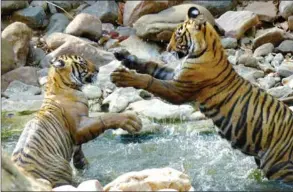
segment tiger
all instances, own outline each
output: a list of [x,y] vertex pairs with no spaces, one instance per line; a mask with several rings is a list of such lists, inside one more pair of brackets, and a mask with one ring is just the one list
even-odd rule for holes
[[172,35],[169,43],[167,46],[167,51],[178,55],[182,62],[179,66],[179,70],[174,70],[164,65],[138,58],[124,49],[116,52],[115,56],[117,60],[121,61],[122,66],[115,69],[111,74],[111,81],[119,87],[133,87],[139,89],[144,89],[169,102],[175,104],[192,103],[190,104],[198,103],[199,109],[207,117],[212,119],[218,130],[219,135],[227,140],[231,143],[232,148],[240,150],[245,154],[254,157],[257,165],[263,172],[266,178],[283,182],[293,183],[293,115],[288,106],[283,103],[243,78],[235,71],[229,62],[222,46],[220,38],[217,32],[211,24],[207,22],[202,13],[195,7],[191,7],[187,13],[186,20],[177,27]]
[[30,121],[26,125],[12,153],[11,158],[17,167],[35,179],[42,179],[49,182],[52,187],[57,187],[62,185],[73,184],[73,171],[70,165],[71,158],[76,168],[85,168],[88,163],[82,151],[81,145],[97,137],[106,130],[111,129],[121,128],[131,133],[139,131],[142,125],[140,120],[135,114],[127,113],[109,113],[101,115],[97,117],[89,117],[89,112],[88,101],[85,94],[82,91],[82,87],[87,84],[93,83],[97,76],[98,70],[92,62],[77,55],[66,55],[66,54],[54,58],[50,64],[47,82],[44,91],[44,100],[40,109]]

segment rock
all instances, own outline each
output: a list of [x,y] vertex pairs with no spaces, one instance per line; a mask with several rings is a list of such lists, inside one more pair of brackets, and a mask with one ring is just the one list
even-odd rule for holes
[[289,33],[287,33],[283,30],[276,28],[272,28],[267,30],[266,30],[259,35],[256,35],[256,37],[253,41],[253,49],[255,49],[262,45],[267,43],[271,43],[275,46],[278,46],[283,40],[288,39],[293,39],[293,35]]
[[257,15],[250,11],[228,11],[215,20],[217,25],[219,29],[224,31],[226,37],[227,36],[232,37],[238,39],[240,39],[248,29],[250,29],[258,24],[259,22]]
[[47,82],[47,79],[49,68],[44,68],[37,71],[38,78],[38,82],[40,86],[44,86]]
[[30,48],[28,60],[28,64],[33,65],[34,65],[34,66],[39,64],[42,59],[46,56],[46,53],[40,48],[35,48],[34,46],[30,45]]
[[277,51],[284,53],[293,53],[293,40],[284,40],[277,48],[276,47]]
[[279,8],[279,16],[280,14],[283,18],[287,19],[289,16],[293,15],[293,2],[291,1],[280,1]]
[[37,95],[41,94],[41,89],[38,87],[30,85],[27,85],[17,80],[15,80],[11,82],[5,91],[4,94],[9,97],[18,96],[22,96],[22,95],[26,96]]
[[46,17],[46,13],[44,11],[42,7],[30,7],[14,12],[12,18],[16,21],[22,22],[26,24],[30,27],[34,29],[41,28],[39,27],[44,27],[44,21]]
[[115,28],[113,24],[111,23],[102,23],[102,31],[106,31],[107,33],[111,33],[110,32],[115,30]]
[[290,76],[289,76],[285,78],[282,79],[282,83],[284,86],[288,86],[293,89],[293,75],[292,75]]
[[40,63],[41,67],[46,67],[50,66],[50,62],[53,58],[63,54],[76,54],[82,56],[95,64],[97,68],[106,64],[115,59],[114,55],[111,53],[95,47],[87,43],[75,41],[74,42],[66,41],[66,42],[52,52],[47,55],[46,56]]
[[32,36],[32,31],[26,24],[19,22],[14,22],[5,28],[2,33],[2,38],[3,38],[10,42],[13,47],[14,55],[14,59],[17,66],[24,66],[26,63],[27,57],[29,50],[29,42]]
[[37,72],[37,68],[31,67],[20,67],[16,69],[15,69],[4,74],[1,78],[1,91],[4,91],[12,81],[17,80],[22,82],[28,85],[38,86],[38,79]]
[[77,36],[82,36],[87,37],[94,40],[98,40],[99,36],[100,38],[102,34],[102,24],[99,18],[96,16],[84,13],[79,13],[74,19],[74,20],[69,23],[65,30],[65,33]]
[[48,4],[51,5],[53,4],[56,5],[66,10],[66,11],[70,11],[72,9],[76,8],[80,5],[81,1],[62,1],[57,0],[53,1],[48,1],[52,4]]
[[190,190],[191,186],[190,180],[188,176],[181,172],[171,168],[165,167],[167,168],[153,169],[148,169],[137,172],[131,172],[124,174],[120,176],[110,183],[104,187],[104,191],[157,191],[163,189],[174,189],[180,191],[186,191]]
[[149,100],[143,100],[135,102],[130,104],[126,109],[127,110],[133,111],[147,117],[158,120],[170,119],[177,120],[185,120],[189,118],[193,112],[194,110],[192,106],[188,105],[174,105],[166,103],[158,99],[153,99]]
[[264,73],[268,74],[267,73],[275,72],[276,70],[268,63],[263,64],[259,63],[258,62],[258,66]]
[[293,15],[291,16],[289,16],[288,19],[288,26],[289,30],[293,31]]
[[101,97],[102,96],[102,92],[100,88],[98,86],[91,84],[87,85],[86,85],[82,87],[82,91],[86,96],[89,99],[97,99]]
[[2,102],[1,107],[2,105],[2,111],[12,111],[16,112],[29,111],[37,111],[40,109],[43,102],[44,97],[43,95],[25,96],[21,95],[23,96],[8,98],[10,99],[3,99]]
[[232,55],[228,56],[228,59],[229,63],[233,64],[231,65],[236,65],[238,61],[237,57]]
[[293,93],[293,89],[288,86],[278,86],[280,87],[275,87],[268,90],[267,89],[267,93],[277,98],[284,98],[288,96]]
[[104,23],[109,23],[116,24],[116,21],[118,17],[118,6],[116,2],[114,1],[97,1],[97,2],[83,10],[81,13],[85,13],[96,16],[97,17]]
[[97,85],[103,90],[108,88],[112,90],[116,88],[115,84],[112,83],[110,79],[110,75],[115,69],[121,65],[121,61],[120,63],[118,60],[114,60],[108,64],[105,65],[100,67],[99,69]]
[[80,191],[101,191],[103,190],[103,186],[101,184],[98,180],[89,180],[85,181],[78,185],[77,190]]
[[10,42],[7,40],[3,38],[1,38],[1,72],[2,76],[3,74],[12,70],[16,68],[16,65],[14,59],[14,55],[13,48]]
[[274,1],[269,1],[265,2],[261,1],[253,1],[245,7],[245,10],[250,11],[256,14],[259,18],[259,20],[269,22],[273,22],[277,16],[277,11],[273,2]]
[[243,37],[242,39],[241,37],[240,43],[241,45],[245,45],[250,44],[252,43],[253,39],[252,37]]
[[133,22],[134,23],[141,17],[148,14],[154,14],[173,6],[178,4],[182,2],[184,0],[166,1],[159,1],[155,0],[157,1],[128,1],[125,3],[123,17],[123,25],[126,26],[132,26]]
[[79,42],[89,44],[95,47],[99,46],[98,45],[96,42],[90,41],[90,40],[77,37],[68,34],[56,32],[57,33],[53,33],[48,37],[46,39],[46,43],[49,48],[54,50],[62,45],[66,42]]
[[271,88],[274,87],[274,86],[276,82],[275,83],[275,78],[270,76],[265,76],[267,77],[257,79],[258,83],[259,83],[260,87],[261,88],[266,90]]
[[255,50],[253,56],[256,57],[260,56],[264,56],[268,54],[273,52],[274,46],[272,43],[267,43],[265,44],[264,44],[260,46],[256,49]]
[[120,46],[119,41],[118,39],[109,39],[104,46],[105,49],[108,50],[112,48],[114,48]]
[[27,1],[23,1],[16,0],[12,1],[1,1],[1,14],[5,15],[8,14],[12,15],[13,10],[14,11],[28,7],[29,5]]
[[197,111],[193,113],[192,113],[190,117],[189,118],[190,121],[195,121],[206,120],[207,118],[202,112],[198,111]]
[[221,42],[225,50],[226,49],[233,49],[237,48],[238,44],[237,43],[237,39],[228,37],[226,38],[221,39]]
[[204,14],[208,22],[214,25],[214,19],[211,13],[205,8],[201,6],[194,4],[183,4],[181,5],[177,5],[156,14],[145,15],[139,18],[132,26],[136,29],[136,35],[142,38],[160,42],[162,41],[169,42],[172,34],[176,27],[185,20],[187,12],[189,8],[194,6],[198,8],[200,12]]
[[160,47],[158,46],[154,43],[146,42],[134,35],[132,35],[127,39],[120,43],[120,45],[124,47],[126,49],[132,54],[138,56],[136,57],[148,60],[154,60],[158,61],[160,57],[160,52],[159,54]]
[[238,60],[239,65],[240,64],[243,64],[244,66],[249,67],[257,68],[258,64],[258,63],[257,59],[252,56],[253,55],[247,54],[243,54],[245,55],[241,55]]
[[120,36],[129,36],[134,35],[136,34],[136,30],[130,27],[118,26],[116,30],[116,32],[118,32]]
[[266,56],[265,57],[265,62],[270,63],[274,60],[274,57],[272,53],[270,53]]
[[275,55],[274,60],[281,64],[284,59],[284,56],[280,53],[279,53]]
[[50,35],[55,32],[63,32],[69,23],[69,20],[65,14],[59,13],[55,13],[50,17],[49,24],[46,29],[46,33],[44,37],[45,39]]
[[61,185],[63,186],[56,187],[51,190],[53,191],[77,191],[79,190],[71,185]]
[[42,7],[44,11],[46,11],[48,7],[47,3],[48,2],[44,1],[33,0],[32,2],[31,0],[30,6],[33,7]]
[[114,91],[114,92],[104,99],[103,103],[101,104],[105,105],[109,105],[108,110],[110,112],[121,112],[125,110],[129,104],[134,102],[137,101],[142,100],[142,98],[141,98],[138,90],[132,87],[128,87],[126,88],[119,88]]
[[293,74],[293,61],[287,61],[285,59],[279,67],[277,67],[277,71],[279,75],[283,77],[287,77]]
[[236,72],[245,79],[251,82],[252,83],[256,83],[256,79],[263,77],[264,77],[264,72],[250,67],[245,67],[245,66],[241,64],[239,65],[233,66]]

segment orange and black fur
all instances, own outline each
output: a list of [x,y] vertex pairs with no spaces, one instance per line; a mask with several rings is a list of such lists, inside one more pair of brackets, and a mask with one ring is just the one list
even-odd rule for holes
[[177,104],[196,101],[200,103],[200,109],[207,117],[212,119],[215,124],[219,129],[219,134],[224,138],[231,142],[232,147],[240,150],[244,153],[248,155],[254,156],[258,165],[264,172],[268,179],[285,181],[286,182],[293,182],[293,113],[286,105],[257,87],[251,84],[236,73],[231,65],[228,61],[221,43],[220,38],[215,30],[204,18],[197,8],[193,7],[188,10],[187,18],[175,31],[167,48],[168,51],[174,51],[180,56],[184,58],[179,70],[175,72],[174,70],[156,63],[142,60],[124,50],[116,53],[116,58],[121,61],[124,66],[137,71],[120,68],[116,69],[111,75],[111,79],[117,86],[126,87],[131,86],[140,89],[144,89],[172,103]]
[[86,97],[81,91],[81,87],[85,84],[91,83],[97,74],[94,64],[77,55],[62,55],[55,59],[52,63],[48,77],[48,81],[46,85],[45,98],[40,110],[36,114],[34,118],[27,123],[12,154],[12,161],[23,171],[36,179],[44,179],[50,182],[52,187],[68,184],[72,184],[72,170],[69,163],[73,155],[73,163],[76,168],[83,168],[87,162],[81,150],[81,144],[94,139],[106,130],[112,128],[122,128],[130,132],[134,132],[140,129],[142,121],[132,114],[107,114],[94,118],[88,117],[88,102]]

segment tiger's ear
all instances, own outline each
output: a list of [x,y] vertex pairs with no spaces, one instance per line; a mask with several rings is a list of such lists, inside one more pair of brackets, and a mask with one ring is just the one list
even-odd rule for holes
[[57,60],[58,59],[53,59],[51,62],[51,64],[54,68],[59,69],[66,67],[65,66],[65,62],[64,61],[59,59]]
[[200,10],[199,12],[198,8],[194,7],[190,7],[188,11],[188,15],[187,13],[188,19],[193,19],[197,18],[198,15],[200,15]]

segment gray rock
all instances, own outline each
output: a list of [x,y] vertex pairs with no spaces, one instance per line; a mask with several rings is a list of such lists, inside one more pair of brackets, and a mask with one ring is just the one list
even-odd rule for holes
[[98,99],[102,96],[102,92],[99,86],[91,84],[87,85],[86,85],[82,87],[82,91],[86,96],[89,99]]
[[39,77],[43,77],[48,76],[49,68],[44,68],[37,71],[38,78]]
[[293,40],[285,40],[276,48],[277,50],[278,51],[279,51],[283,53],[293,53]]
[[169,42],[172,34],[176,27],[185,20],[186,14],[190,7],[196,6],[204,15],[209,23],[213,25],[215,24],[214,18],[210,12],[205,8],[201,6],[193,4],[181,4],[167,9],[156,14],[151,14],[145,15],[139,18],[133,25],[136,30],[136,35],[142,38],[160,42],[162,41]]
[[189,119],[189,118],[194,111],[193,107],[189,105],[174,105],[166,103],[158,99],[153,99],[149,100],[142,100],[132,103],[128,106],[126,110],[134,111],[135,112],[143,116],[153,119],[159,120],[170,119],[185,120]]
[[271,88],[274,87],[274,86],[276,82],[275,83],[275,78],[270,76],[265,76],[267,77],[257,79],[258,83],[259,83],[260,87],[261,88],[266,90]]
[[38,87],[30,85],[27,85],[17,80],[15,80],[11,82],[5,91],[4,94],[9,97],[24,96],[22,95],[26,96],[37,95],[41,94],[41,89]]
[[30,50],[28,59],[28,63],[30,63],[32,65],[38,65],[42,59],[46,56],[46,53],[40,48],[35,47],[31,45],[30,46]]
[[110,77],[111,72],[112,72],[118,67],[121,65],[119,61],[118,60],[114,60],[108,64],[105,65],[100,67],[99,69],[97,85],[102,89],[104,90],[108,89],[113,90],[117,87],[111,82]]
[[258,15],[258,16],[261,21],[272,22],[274,21],[277,15],[277,10],[276,12],[275,6],[273,3],[273,1],[264,2],[262,1],[253,1],[255,2],[251,2],[247,7],[246,5],[245,10],[251,11]]
[[238,44],[237,43],[237,39],[229,37],[221,39],[221,42],[224,48],[227,49],[233,49],[237,48]]
[[136,30],[130,27],[118,26],[116,30],[116,32],[118,32],[120,36],[129,36],[134,35],[136,34]]
[[20,67],[16,69],[15,69],[4,74],[1,78],[1,91],[4,91],[12,81],[17,80],[29,85],[39,86],[38,83],[38,79],[37,70],[39,69],[32,67]]
[[268,93],[273,96],[277,98],[284,98],[288,96],[293,93],[293,89],[291,87],[287,86],[278,86],[280,87],[275,87],[268,90],[267,89],[267,93]]
[[30,27],[34,29],[41,28],[39,27],[44,27],[45,22],[44,21],[46,17],[46,13],[44,11],[42,7],[30,7],[14,12],[13,15],[13,19],[17,21],[19,21],[25,23]]
[[256,58],[258,62],[263,63],[265,62],[265,58],[261,56],[257,56],[259,57],[253,57]]
[[16,65],[14,60],[14,56],[13,47],[10,42],[3,38],[1,38],[1,72],[2,76],[3,74],[12,70],[16,68]]
[[227,56],[229,57],[227,58],[230,64],[231,63],[232,65],[236,65],[238,61],[237,57],[232,55],[229,55],[231,56]]
[[114,55],[111,53],[98,48],[91,45],[90,44],[79,41],[69,42],[71,41],[66,41],[66,42],[52,52],[47,55],[46,56],[41,62],[40,65],[43,67],[48,67],[50,64],[50,62],[53,58],[63,54],[77,54],[94,63],[97,68],[106,64],[115,59]]
[[293,15],[293,2],[291,1],[280,1],[279,8],[279,13],[282,17],[286,19],[290,16]]
[[55,13],[50,17],[49,24],[46,29],[46,33],[44,37],[45,38],[46,38],[52,34],[52,33],[57,32],[63,32],[69,23],[69,20],[65,14],[59,13]]
[[118,16],[118,6],[116,2],[114,1],[97,1],[97,2],[83,10],[82,13],[85,13],[97,16],[103,23],[109,23],[116,24],[117,22],[116,23]]
[[115,29],[114,25],[111,23],[102,23],[102,31],[107,31],[109,33],[112,31],[116,30]]
[[235,56],[236,50],[234,49],[225,49],[226,54],[229,56]]
[[272,66],[275,68],[279,67],[281,63],[279,61],[275,60],[274,59],[271,63],[271,67]]
[[26,64],[27,56],[29,52],[29,42],[31,39],[32,35],[32,31],[26,24],[19,22],[14,22],[5,28],[2,33],[2,38],[3,38],[10,42],[10,43],[13,47],[14,55],[14,60],[17,66],[23,66]]
[[45,12],[48,8],[47,2],[46,1],[42,1],[34,0],[32,2],[31,0],[30,6],[35,7],[42,7]]
[[270,53],[266,56],[265,57],[265,62],[267,63],[271,63],[274,59],[274,57],[272,53]]
[[97,16],[88,14],[86,13],[80,13],[75,17],[73,21],[71,21],[64,31],[65,33],[77,36],[82,36],[87,37],[90,39],[97,40],[101,37],[102,33],[102,24],[100,20]]
[[250,67],[245,67],[245,66],[241,64],[239,65],[234,66],[235,71],[241,76],[245,79],[251,82],[252,83],[256,83],[256,79],[263,77],[264,77],[264,72]]
[[212,0],[207,1],[203,0],[192,0],[194,3],[205,7],[215,16],[219,16],[223,14],[227,11],[232,10],[236,7],[237,4],[232,0],[226,0],[222,1]]
[[[67,11],[71,10],[72,9],[76,8],[80,5],[81,1],[62,1],[56,0],[58,1],[48,1],[52,4],[49,4],[50,5],[54,4],[66,10]],[[51,13],[53,13],[52,11]],[[55,11],[54,13],[56,13]]]
[[257,15],[250,11],[228,11],[222,15],[217,19],[215,20],[218,27],[221,30],[225,33],[225,36],[234,37],[232,38],[240,39],[248,29],[250,29],[258,24],[259,22]]
[[138,90],[134,88],[130,87],[125,87],[127,88],[119,88],[117,89],[111,94],[106,98],[104,99],[102,104],[104,105],[108,105],[109,106],[108,110],[110,111],[108,112],[121,112],[125,110],[129,104],[134,102],[137,101],[142,100],[142,98],[141,98]]
[[104,47],[106,50],[117,47],[120,45],[119,42],[119,40],[117,39],[109,39],[104,46]]
[[276,71],[275,68],[274,68],[268,63],[263,63],[265,64],[259,63],[258,62],[258,67],[267,74],[268,73],[275,72]]
[[257,48],[254,52],[253,56],[255,57],[259,56],[263,56],[273,52],[274,46],[272,43],[267,43],[265,44],[264,44]]
[[3,100],[2,101],[2,106],[1,106],[3,111],[12,111],[16,112],[27,111],[36,111],[40,109],[43,102],[44,95],[35,95],[33,96],[27,96],[15,97]]
[[244,66],[249,67],[257,68],[258,66],[258,62],[256,58],[252,57],[252,55],[246,54],[242,55],[241,55],[238,60],[239,65],[240,64],[244,64]]
[[12,15],[12,12],[17,10],[25,8],[29,6],[28,1],[23,1],[16,0],[12,1],[1,1],[1,14],[5,15],[8,14]]
[[290,76],[289,76],[285,78],[282,79],[282,83],[284,86],[288,86],[293,89],[293,75],[292,75]]
[[293,74],[293,61],[283,61],[281,65],[278,68],[277,66],[277,71],[279,75],[283,77],[287,77]]
[[280,63],[283,63],[281,62],[285,59],[284,58],[283,54],[279,53],[275,55],[274,60]]
[[252,37],[243,37],[242,39],[241,37],[240,43],[241,45],[245,45],[250,44],[252,43],[253,39]]

